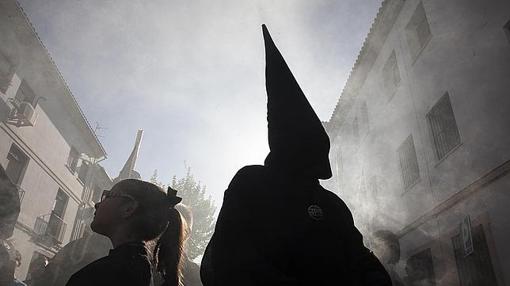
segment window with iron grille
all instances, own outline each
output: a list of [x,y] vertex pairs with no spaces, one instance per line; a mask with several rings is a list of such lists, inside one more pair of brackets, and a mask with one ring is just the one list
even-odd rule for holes
[[68,158],[67,163],[67,167],[73,172],[71,173],[75,173],[77,169],[78,163],[80,156],[79,152],[73,147],[71,147]]
[[417,157],[414,142],[412,135],[409,135],[405,141],[401,145],[398,149],[398,154],[400,163],[401,173],[404,190],[409,190],[417,182],[420,177],[420,175]]
[[66,210],[69,198],[69,197],[65,192],[60,189],[59,189],[56,196],[53,209],[53,213],[57,215],[58,217],[63,218]]
[[19,148],[16,145],[12,144],[9,150],[7,157],[8,163],[7,161],[7,166],[5,170],[6,174],[13,184],[20,185],[23,179],[29,161],[29,157]]
[[475,286],[490,285],[497,285],[497,281],[493,266],[489,249],[482,225],[481,224],[472,228],[473,253],[467,255],[465,254],[462,237],[461,233],[452,237],[452,241],[458,276],[460,281],[461,285],[471,285]]
[[78,177],[80,181],[84,184],[86,184],[87,175],[90,167],[89,163],[86,161],[82,160],[81,165],[78,172]]
[[50,236],[60,243],[62,242],[63,237],[65,230],[65,225],[64,218],[69,198],[69,197],[63,190],[59,189],[55,198],[53,209],[49,217],[48,224],[46,230],[46,235]]
[[395,51],[394,50],[387,60],[383,68],[383,83],[386,90],[390,98],[394,94],[401,80],[397,59]]
[[421,52],[425,47],[431,38],[432,36],[429,24],[424,7],[422,2],[420,2],[412,16],[406,28],[407,41],[413,61],[415,61]]
[[510,43],[510,19],[504,26],[503,28],[507,37],[507,38]]
[[427,115],[427,117],[433,137],[437,159],[439,160],[443,158],[455,147],[460,144],[460,136],[451,104],[449,94],[445,93],[433,107]]

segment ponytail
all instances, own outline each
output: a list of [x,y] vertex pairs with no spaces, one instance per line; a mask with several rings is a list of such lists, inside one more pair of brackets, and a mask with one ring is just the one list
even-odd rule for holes
[[139,204],[137,210],[131,219],[131,231],[140,239],[146,242],[149,249],[152,248],[152,256],[153,270],[156,270],[164,280],[163,286],[182,286],[183,253],[184,231],[187,227],[179,212],[174,208],[183,199],[177,196],[177,191],[169,187],[166,193],[156,185],[143,181],[131,179],[127,179],[116,184],[121,186],[123,191],[133,197]]
[[168,216],[168,225],[166,229],[159,238],[154,249],[154,253],[153,253],[156,264],[156,269],[162,276],[165,282],[164,282],[163,286],[181,286],[182,284],[183,255],[184,229],[185,229],[184,222],[179,213],[175,208],[170,208]]

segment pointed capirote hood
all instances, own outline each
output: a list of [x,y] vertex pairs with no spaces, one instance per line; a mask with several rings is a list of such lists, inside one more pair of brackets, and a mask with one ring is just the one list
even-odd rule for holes
[[268,100],[267,105],[268,136],[270,151],[265,161],[265,166],[275,166],[289,170],[314,179],[328,179],[332,176],[329,159],[329,149],[330,145],[329,138],[321,122],[308,101],[271,37],[266,26],[262,25],[263,34],[265,43],[266,63],[266,88]]

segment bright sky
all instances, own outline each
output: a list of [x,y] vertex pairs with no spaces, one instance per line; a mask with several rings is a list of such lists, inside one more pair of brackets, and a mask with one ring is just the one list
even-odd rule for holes
[[173,175],[182,176],[185,172],[185,164],[191,167],[195,176],[204,184],[215,201],[220,205],[224,191],[235,172],[244,165],[262,164],[268,150],[267,144],[263,40],[260,25],[266,22],[274,40],[321,120],[328,121],[361,46],[380,5],[381,0],[345,0],[341,1],[313,0],[150,0],[48,0],[44,1],[18,0],[31,20],[93,127],[98,123],[102,128],[97,133],[108,154],[108,159],[102,163],[112,177],[116,177],[132,149],[137,129],[144,129],[144,134],[136,169],[148,180],[156,168],[163,183],[169,182]]

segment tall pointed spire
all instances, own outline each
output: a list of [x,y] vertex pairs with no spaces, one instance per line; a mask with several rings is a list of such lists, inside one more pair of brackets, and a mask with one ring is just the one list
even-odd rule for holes
[[329,138],[320,120],[314,111],[293,75],[280,52],[273,41],[266,26],[262,25],[263,34],[265,43],[266,61],[266,88],[268,100],[267,106],[268,134],[270,151],[264,165],[272,165],[294,170],[313,178],[327,179],[331,177],[331,172],[329,160]]
[[122,180],[127,179],[139,179],[141,178],[140,174],[136,171],[134,169],[136,165],[136,161],[138,157],[139,150],[143,134],[143,130],[139,129],[137,132],[135,143],[132,151],[130,155],[119,174],[119,176],[113,180],[114,184]]

